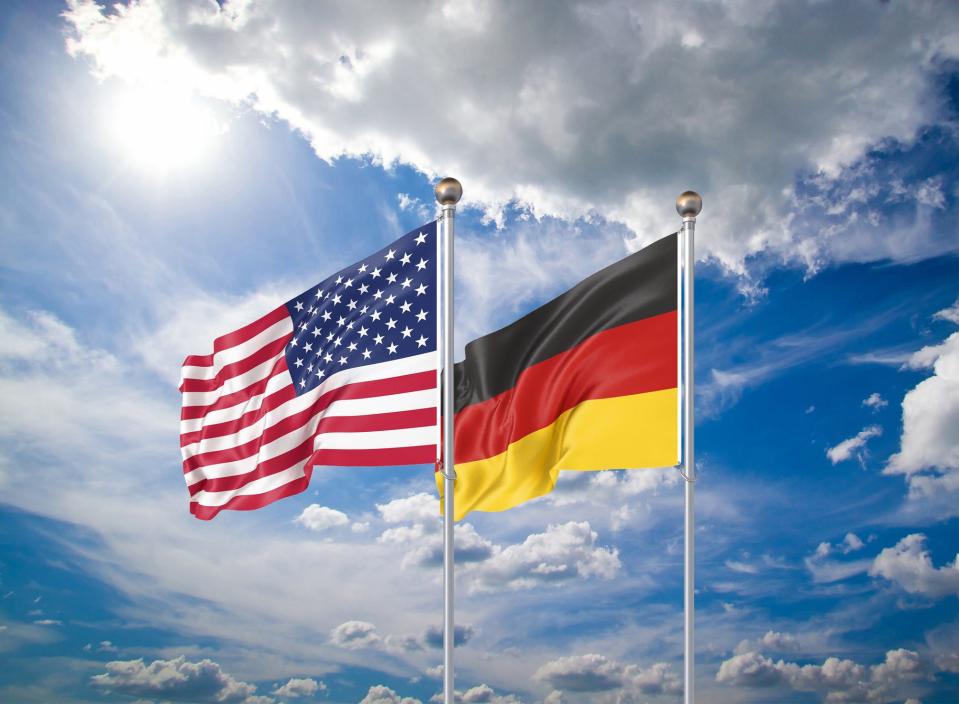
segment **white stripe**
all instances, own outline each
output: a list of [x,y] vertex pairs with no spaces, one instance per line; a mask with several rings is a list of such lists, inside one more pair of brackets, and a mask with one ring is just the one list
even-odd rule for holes
[[281,487],[304,476],[305,471],[306,459],[286,470],[254,480],[237,489],[215,492],[199,491],[190,498],[190,502],[206,506],[222,506],[234,497],[261,494]]
[[[295,414],[308,409],[317,400],[310,394],[304,394],[266,413],[259,421],[232,434],[204,439],[182,447],[181,451],[184,459],[203,453],[222,450],[242,445],[262,435],[269,428]],[[435,390],[421,391],[359,399],[337,400],[324,410],[318,411],[323,417],[354,416],[429,408],[435,403]]]
[[243,389],[275,373],[277,362],[284,357],[285,352],[281,352],[244,373],[228,378],[216,390],[205,392],[182,392],[182,407],[199,406],[207,406],[214,403],[221,397]]
[[[356,382],[377,380],[433,370],[436,362],[434,353],[425,353],[416,356],[348,369],[333,374],[319,386],[297,398],[316,398],[331,390]],[[183,420],[180,425],[181,434],[197,431],[205,426],[237,419],[245,413],[259,409],[265,397],[293,383],[288,373],[282,373],[270,379],[263,394],[254,396],[231,407],[208,412],[203,418]]]
[[219,371],[228,364],[244,359],[274,341],[293,333],[293,323],[291,317],[287,316],[246,341],[232,347],[227,348],[214,354],[212,365],[207,367],[197,366],[185,366],[181,368],[181,380],[188,378],[205,380],[214,378]]
[[314,440],[314,449],[343,449],[347,450],[388,449],[426,445],[433,445],[435,441],[435,426],[431,425],[423,427],[381,431],[319,433]]

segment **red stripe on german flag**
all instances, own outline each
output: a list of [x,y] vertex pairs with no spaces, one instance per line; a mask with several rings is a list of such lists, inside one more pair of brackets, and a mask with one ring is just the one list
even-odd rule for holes
[[[678,462],[677,236],[671,235],[603,270],[509,326],[466,345],[466,359],[456,368],[456,520],[473,510],[502,511],[553,490],[559,471],[671,466]],[[442,493],[441,475],[436,476]]]

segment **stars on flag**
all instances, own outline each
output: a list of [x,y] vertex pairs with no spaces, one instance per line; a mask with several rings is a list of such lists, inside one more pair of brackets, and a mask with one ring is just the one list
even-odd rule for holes
[[383,251],[350,266],[286,304],[295,332],[286,346],[287,366],[298,394],[309,392],[334,374],[352,368],[425,353],[436,349],[435,297],[426,294],[436,285],[437,267],[435,249],[429,246],[435,243],[435,224],[430,224],[399,239]]

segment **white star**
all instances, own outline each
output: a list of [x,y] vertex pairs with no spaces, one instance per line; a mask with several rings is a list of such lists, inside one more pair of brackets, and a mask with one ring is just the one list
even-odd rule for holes
[[338,337],[333,341],[335,346],[340,346],[342,343],[342,337]]
[[368,266],[365,263],[357,269],[359,273],[363,273],[367,271]]
[[331,330],[331,332],[329,332],[326,339],[329,341],[333,340],[334,334]]
[[426,320],[427,314],[424,310],[421,309],[419,313],[417,315],[416,313],[417,321],[422,322]]
[[344,282],[345,287],[352,287],[353,283],[353,278],[348,278],[350,279],[346,279],[345,284]]
[[342,276],[338,276],[335,282],[338,286],[343,281],[343,277]]
[[428,341],[425,337],[421,335],[419,339],[416,340],[418,348],[419,347],[425,347]]
[[387,278],[388,283],[391,284],[395,283],[397,279],[397,274],[395,273],[391,273]]
[[334,360],[333,359],[332,355],[328,352],[324,355],[324,361],[328,363],[332,362]]
[[405,313],[409,313],[411,308],[411,304],[408,300],[400,306],[401,310]]
[[393,304],[395,301],[395,295],[391,295],[387,297],[386,302],[387,305]]
[[312,351],[312,344],[308,342],[307,342],[304,347],[305,352],[309,352]]
[[317,376],[321,379],[324,375],[325,377],[325,370],[321,369],[320,368],[317,372]]
[[365,326],[361,326],[361,327],[358,332],[358,333],[360,337],[364,337],[368,334],[368,330]]
[[360,308],[361,314],[366,314],[368,310],[368,306],[364,305],[361,309]]
[[338,294],[334,295],[333,300],[334,305],[339,304],[341,300],[341,297]]
[[378,278],[381,274],[381,269],[377,267],[372,270],[371,275],[372,278]]
[[331,319],[331,315],[330,311],[326,310],[322,315],[322,317],[324,321],[328,321]]
[[391,249],[390,249],[386,255],[385,256],[385,257],[387,261],[392,260],[395,256],[395,250]]
[[374,294],[374,298],[376,299],[380,299],[382,296],[382,290],[377,290]]
[[290,345],[293,347],[297,346],[297,340],[295,337],[291,339]]
[[379,321],[382,312],[377,310],[370,314],[371,319],[375,321]]
[[383,339],[384,339],[382,335],[377,334],[374,338],[374,341],[376,345],[378,345],[382,343]]
[[348,346],[349,351],[355,351],[357,348],[357,343],[355,342],[351,342]]
[[323,293],[321,289],[318,289],[315,295],[318,299],[323,297]]
[[312,373],[313,367],[312,363],[307,366],[307,371]]
[[368,285],[364,284],[360,284],[359,291],[362,295],[363,294],[367,293],[369,289]]
[[295,309],[298,311],[302,311],[304,306],[302,302],[298,301],[297,301],[295,305]]
[[350,320],[346,325],[346,328],[351,330],[352,329],[354,325],[354,321]]
[[311,334],[315,337],[321,335],[321,329],[315,326]]
[[426,292],[427,287],[423,284],[422,284],[415,289],[418,296],[419,295],[424,295]]
[[295,366],[298,367],[298,368],[303,366],[303,359],[299,358],[295,360]]
[[306,382],[305,378],[303,379],[301,379],[299,383],[301,388],[305,388],[306,384]]
[[337,321],[338,325],[341,326],[345,325],[346,321],[346,319],[342,316],[340,316]]
[[341,356],[338,361],[340,365],[344,365],[347,364],[347,359],[345,356]]
[[425,269],[427,265],[428,261],[422,258],[421,258],[419,262],[416,264],[416,268],[421,271]]
[[307,329],[308,325],[305,321],[299,325],[299,329],[302,330],[303,330]]
[[393,329],[396,327],[397,321],[391,318],[386,322],[387,329]]
[[362,353],[364,359],[369,359],[371,355],[371,353],[368,349],[364,349]]
[[416,244],[419,245],[425,243],[426,239],[426,235],[425,234],[421,232],[415,239]]
[[352,300],[347,304],[347,307],[351,310],[355,310],[357,305],[356,301]]
[[404,288],[408,288],[411,286],[412,280],[412,279],[408,277],[407,276],[402,283],[402,287]]
[[388,346],[388,348],[389,354],[393,354],[396,352],[397,346],[396,344],[392,343]]
[[401,331],[404,338],[408,338],[411,336],[412,330],[408,326],[403,330]]
[[410,254],[406,252],[400,260],[403,265],[408,265],[410,262]]

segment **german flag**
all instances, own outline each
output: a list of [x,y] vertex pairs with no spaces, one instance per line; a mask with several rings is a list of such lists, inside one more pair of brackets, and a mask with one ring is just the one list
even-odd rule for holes
[[[678,397],[677,234],[672,234],[589,277],[570,290],[504,328],[467,344],[464,361],[455,366],[455,520],[459,520],[471,511],[502,511],[552,491],[560,470],[594,470],[670,466],[678,464]],[[436,476],[442,494],[442,474]]]

